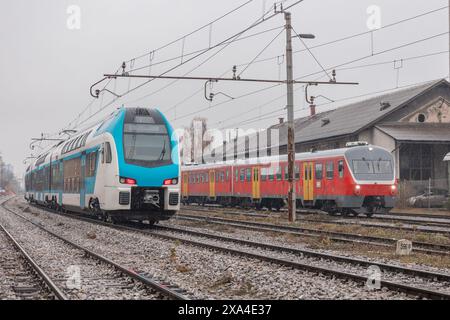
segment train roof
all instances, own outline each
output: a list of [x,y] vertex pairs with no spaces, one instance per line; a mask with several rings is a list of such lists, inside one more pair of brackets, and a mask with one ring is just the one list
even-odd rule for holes
[[73,136],[50,147],[39,155],[34,162],[33,161],[27,170],[28,172],[42,165],[48,164],[50,161],[50,156],[53,159],[57,159],[65,155],[69,155],[80,151],[90,139],[103,133],[108,132],[109,126],[114,120],[124,112],[131,110],[136,113],[141,112],[146,112],[148,113],[157,112],[162,115],[157,108],[146,108],[122,106],[95,123],[84,127],[77,131]]
[[[314,159],[318,159],[334,157],[345,157],[347,158],[353,154],[372,152],[383,153],[391,153],[387,150],[378,146],[369,145],[365,146],[360,146],[337,149],[302,153],[296,153],[296,161],[300,161]],[[255,165],[265,163],[272,163],[280,161],[288,161],[287,155],[281,155],[279,156],[275,156],[255,158],[234,160],[216,163],[212,163],[199,165],[193,165],[183,166],[181,170],[186,170],[193,171],[209,169],[220,168],[226,166],[234,166]]]

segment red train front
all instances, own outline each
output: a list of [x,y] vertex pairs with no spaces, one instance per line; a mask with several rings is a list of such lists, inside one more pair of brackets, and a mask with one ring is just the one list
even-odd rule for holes
[[[364,213],[369,216],[376,212],[386,212],[393,208],[397,189],[395,177],[395,165],[393,155],[386,150],[375,146],[357,146],[351,148],[296,154],[295,172],[297,199],[297,207],[320,209],[332,214],[355,215],[359,213]],[[279,209],[285,206],[288,190],[288,165],[286,156],[240,160],[218,164],[187,166],[182,168],[182,201],[186,204],[194,202],[202,204],[209,203],[214,203],[226,206],[234,206]]]

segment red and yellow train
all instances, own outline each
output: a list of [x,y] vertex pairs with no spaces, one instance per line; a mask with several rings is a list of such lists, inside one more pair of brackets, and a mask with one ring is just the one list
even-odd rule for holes
[[[358,146],[341,149],[297,154],[295,168],[296,203],[298,208],[309,208],[320,209],[331,214],[356,215],[363,212],[369,217],[376,212],[387,212],[394,207],[397,185],[395,177],[395,165],[393,156],[390,152],[382,148],[370,145],[362,146]],[[211,203],[227,206],[255,207],[259,209],[264,207],[278,210],[285,206],[288,192],[288,171],[287,156],[277,156],[233,161],[220,164],[211,164],[186,166],[182,168],[182,200],[183,204],[196,203],[202,204]]]

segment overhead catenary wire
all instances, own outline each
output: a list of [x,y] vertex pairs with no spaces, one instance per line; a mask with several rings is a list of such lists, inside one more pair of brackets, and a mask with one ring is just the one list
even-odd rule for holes
[[146,53],[139,56],[137,56],[126,61],[128,63],[132,61],[133,60],[138,60],[148,56],[155,53],[156,52],[164,49],[200,31],[206,28],[208,28],[215,23],[236,12],[251,3],[255,1],[256,0],[249,0],[222,15],[217,18],[198,28],[172,41],[168,42],[168,43]]
[[[129,63],[134,60],[135,61],[142,58],[148,56],[150,61],[150,67],[156,51],[159,51],[177,42],[186,37],[194,34],[200,31],[206,27],[211,25],[215,23],[236,12],[242,8],[253,2],[255,0],[249,0],[227,12],[219,17],[196,29],[183,36],[164,45],[145,54],[130,59],[125,62]],[[80,115],[83,115],[86,110],[92,107],[92,106],[95,101],[93,98],[83,110],[77,118],[69,123],[70,124],[63,129],[65,129],[72,126],[72,124],[80,120]],[[103,88],[104,90],[108,86],[110,82],[108,82]],[[113,103],[118,99],[113,99]],[[91,117],[95,115],[91,115]]]
[[[401,20],[386,25],[375,31],[376,32],[380,30],[384,29],[412,20],[437,12],[449,8],[446,6],[433,10]],[[321,44],[314,46],[308,48],[313,49],[336,43],[354,38],[360,36],[371,33],[373,34],[373,30],[368,32],[364,32],[341,38],[337,39]],[[157,49],[153,50],[148,53],[131,59],[126,62],[130,62],[134,59],[139,59],[146,56],[153,56],[155,51],[163,49],[168,46],[179,41],[184,37],[189,36],[189,33]],[[250,3],[252,1],[247,1],[247,2],[218,18],[215,20],[218,20],[236,11],[240,8]],[[253,61],[253,63],[257,63],[274,59],[277,59],[281,55],[277,55],[279,56]],[[192,34],[209,26],[215,21],[206,24],[190,33]],[[104,107],[106,108],[119,99],[115,98]],[[95,101],[93,99],[88,105],[85,109],[90,109]],[[358,61],[352,61],[339,65],[342,66],[353,63]],[[100,112],[94,112],[96,113],[90,115],[90,116],[87,120],[99,113]],[[139,89],[139,88],[148,83],[143,84],[138,86],[135,90]],[[294,53],[304,52],[305,50],[294,51]],[[72,124],[80,119],[79,116],[77,119],[71,122]],[[292,5],[299,4],[300,0]],[[244,64],[237,66],[242,66],[246,64]],[[105,109],[102,108],[101,112]],[[188,54],[186,52],[185,56]]]
[[[359,95],[347,97],[340,99],[335,100],[332,102],[327,102],[317,105],[317,107],[323,106],[355,99],[362,98],[393,91],[400,89],[422,85],[428,83],[439,80],[440,78],[436,79],[423,82],[419,82],[411,84],[382,90],[374,91],[367,93]],[[270,115],[269,117],[257,119],[251,118],[234,123],[228,126],[230,127],[234,127],[237,125],[247,125],[257,121],[273,119],[275,117],[284,115],[284,112],[281,111],[285,109],[285,106],[276,110],[271,111],[267,113],[263,114],[263,116]],[[296,108],[295,111],[301,111],[308,110],[309,107],[304,107],[300,108]],[[278,112],[275,116],[274,114]]]
[[330,76],[321,63],[311,50],[307,45],[303,39],[301,38],[300,34],[297,33],[293,27],[291,27],[291,30],[295,33],[296,37],[297,38],[298,38],[305,48],[313,58],[320,67],[322,70],[331,81],[333,81],[332,77]]
[[[442,51],[416,56],[402,58],[376,63],[367,64],[344,68],[338,68],[335,70],[339,71],[350,70],[354,70],[363,68],[379,66],[383,65],[392,64],[397,61],[401,60],[405,62],[433,56],[437,55],[446,54],[450,52],[449,50],[445,50],[447,51]],[[221,124],[225,123],[230,120],[240,117],[244,114],[250,113],[250,112],[266,106],[278,100],[280,100],[286,97],[286,94],[281,94],[283,95],[278,96],[270,101],[256,107],[254,107],[244,112],[240,112],[239,115],[232,116],[223,120],[213,123],[213,124]],[[295,89],[297,92],[300,88],[304,88],[304,86]],[[318,78],[314,80],[318,80],[323,77]],[[304,78],[305,76],[300,77]],[[277,108],[277,112],[279,111]]]
[[[393,51],[409,46],[426,41],[445,35],[449,33],[449,31],[441,33],[418,40],[387,49],[377,52],[372,55],[368,55],[330,67],[325,70],[330,70],[361,61],[389,52]],[[217,107],[219,105],[215,105],[204,108],[197,111],[192,112],[181,116],[182,117],[177,117],[177,120],[183,119],[189,116],[191,116],[203,111]],[[295,79],[298,80],[302,79],[319,74],[323,73],[323,71],[319,71],[302,76]],[[276,85],[274,85],[258,91],[256,92],[262,92],[276,87]],[[228,102],[235,101],[241,97],[241,96],[231,100],[226,101]],[[253,91],[252,93],[243,95],[243,96],[247,96],[254,93]]]
[[253,63],[253,62],[261,56],[274,42],[274,41],[278,39],[279,36],[283,33],[284,33],[284,29],[283,29],[257,54],[253,59],[253,60],[248,63],[245,67],[238,75],[239,78]]
[[[371,34],[378,31],[389,28],[396,25],[420,18],[421,17],[444,10],[449,8],[449,6],[445,6],[447,7],[442,7],[428,12],[404,19],[396,21],[392,23],[383,26],[378,29],[354,34],[336,39],[316,45],[310,46],[309,47],[310,50],[327,46],[359,37],[364,35]],[[278,59],[280,56],[284,56],[284,54],[274,56],[254,61],[254,63],[258,63],[265,62]],[[294,54],[298,53],[302,53],[308,51],[306,48],[299,50],[293,51]],[[247,64],[245,63],[237,66],[241,66]]]
[[[419,18],[449,8],[446,6],[417,15],[388,24],[376,30],[372,30],[368,32],[364,32],[341,38],[328,42],[314,46],[308,48],[304,42],[305,49],[293,52],[295,53],[309,51],[313,56],[321,67],[323,71],[313,73],[305,76],[305,77],[318,74],[324,72],[329,76],[328,71],[350,64],[367,59],[367,58],[375,56],[407,46],[420,42],[424,41],[429,40],[435,37],[442,36],[443,34],[436,35],[429,38],[422,39],[414,42],[403,45],[398,47],[392,48],[378,52],[372,52],[371,55],[365,56],[358,59],[346,62],[342,64],[325,69],[316,58],[312,53],[310,49],[317,48],[336,43],[367,34],[384,29],[389,28],[396,25]],[[268,61],[275,59],[279,59],[280,55],[277,56],[253,61],[253,63],[263,62]],[[248,63],[246,63],[236,66],[244,66]],[[196,96],[193,93],[186,101],[191,97]],[[185,117],[183,115],[181,118],[177,116],[177,120]],[[268,90],[274,87],[274,86],[267,88]],[[182,103],[179,103],[175,106],[178,106]]]
[[[275,12],[266,18],[264,16],[255,20],[257,21],[245,29],[217,44],[212,47],[206,52],[202,52],[187,60],[179,64],[160,74],[162,76],[197,58],[205,53],[211,50],[221,46],[225,42],[230,41],[230,44],[235,41],[231,41],[264,22],[269,20],[278,15],[280,12]],[[120,95],[121,98],[155,80],[151,79],[131,89]],[[91,118],[98,114],[104,110],[118,99],[113,99],[113,100],[95,113],[90,117],[79,124],[85,123]],[[162,88],[158,89],[157,91],[140,98],[132,101],[139,101],[165,89],[177,81],[174,81],[167,85]],[[294,7],[305,0],[298,0],[286,8],[287,9]],[[190,71],[188,73],[192,72],[211,59],[211,57],[205,61],[201,64]],[[219,50],[219,52],[227,47],[229,44]],[[270,13],[271,10],[267,11],[266,15]],[[215,56],[218,52],[213,55]]]

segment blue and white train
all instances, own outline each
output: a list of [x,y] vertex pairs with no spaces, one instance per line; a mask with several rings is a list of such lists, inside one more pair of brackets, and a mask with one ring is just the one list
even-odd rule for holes
[[138,220],[147,220],[152,224],[160,220],[167,220],[180,209],[180,174],[178,141],[171,126],[166,119],[158,110],[143,108],[128,108],[122,107],[96,125],[79,132],[68,140],[58,144],[34,161],[27,170],[25,177],[26,191],[25,198],[31,202],[64,211],[87,212],[107,221]]

